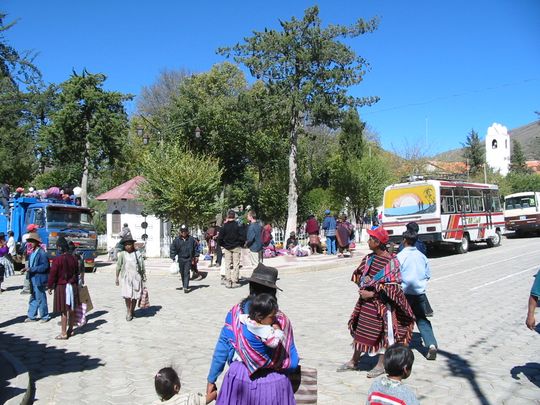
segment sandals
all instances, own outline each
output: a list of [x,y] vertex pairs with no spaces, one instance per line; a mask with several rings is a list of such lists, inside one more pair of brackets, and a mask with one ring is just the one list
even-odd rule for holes
[[359,370],[358,369],[358,367],[354,364],[350,362],[347,362],[343,364],[336,369],[336,372],[355,371]]
[[68,339],[68,335],[63,335],[61,334],[57,336],[56,335],[55,340],[66,340]]
[[366,374],[367,378],[374,378],[379,376],[385,373],[385,369],[382,367],[375,367]]

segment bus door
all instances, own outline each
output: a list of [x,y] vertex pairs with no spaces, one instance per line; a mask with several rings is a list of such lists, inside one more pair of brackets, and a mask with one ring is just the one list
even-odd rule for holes
[[487,225],[486,226],[487,229],[492,229],[493,227],[492,212],[493,202],[491,192],[490,190],[484,190],[482,191],[483,195],[484,203],[485,208],[486,220]]
[[467,218],[466,213],[470,211],[470,204],[468,192],[469,191],[462,187],[456,187],[455,191],[456,211],[460,216],[462,226],[462,230],[458,232],[457,240],[463,238],[463,234],[467,228]]

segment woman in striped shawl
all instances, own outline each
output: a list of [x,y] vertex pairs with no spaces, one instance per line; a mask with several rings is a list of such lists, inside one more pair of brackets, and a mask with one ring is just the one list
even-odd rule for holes
[[386,347],[395,343],[401,343],[407,345],[411,339],[415,319],[412,311],[401,288],[401,276],[397,259],[386,250],[386,244],[389,240],[388,233],[381,226],[367,231],[370,236],[368,243],[369,248],[373,252],[364,257],[358,268],[353,272],[352,279],[359,287],[359,297],[348,323],[349,330],[354,341],[354,353],[350,361],[341,366],[337,371],[356,370],[361,355],[365,353],[371,356],[378,356],[378,363],[372,370],[368,372],[367,377],[372,378],[384,373],[383,356]]

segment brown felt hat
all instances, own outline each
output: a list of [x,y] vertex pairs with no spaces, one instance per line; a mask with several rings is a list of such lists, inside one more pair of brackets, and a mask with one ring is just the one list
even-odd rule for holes
[[282,291],[282,289],[277,286],[276,282],[278,279],[278,272],[277,268],[266,266],[260,262],[253,271],[251,277],[247,278],[248,281],[272,288]]
[[38,233],[32,232],[30,232],[26,240],[28,241],[26,242],[33,242],[35,241],[41,244],[42,242],[42,241]]

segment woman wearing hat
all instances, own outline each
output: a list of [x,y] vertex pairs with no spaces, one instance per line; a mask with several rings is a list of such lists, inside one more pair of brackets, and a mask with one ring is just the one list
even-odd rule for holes
[[59,253],[52,261],[51,269],[48,280],[48,290],[50,295],[54,289],[54,297],[53,312],[61,312],[61,334],[54,339],[61,340],[68,339],[72,334],[75,317],[75,308],[79,305],[78,292],[78,282],[79,264],[78,260],[69,250],[69,246],[67,240],[62,236],[57,239],[57,246]]
[[144,260],[138,251],[136,251],[134,246],[135,240],[131,238],[127,238],[122,241],[124,247],[124,251],[119,252],[116,270],[116,278],[115,282],[118,287],[121,278],[121,293],[125,301],[127,311],[126,320],[130,322],[133,318],[136,302],[140,298],[143,288],[143,284],[146,280]]
[[385,348],[394,343],[408,344],[411,338],[415,319],[412,311],[401,288],[401,276],[399,268],[399,261],[387,251],[386,245],[389,239],[388,232],[380,225],[367,231],[369,235],[368,246],[372,252],[364,257],[357,269],[353,272],[352,281],[359,286],[359,297],[348,323],[349,330],[353,338],[354,352],[351,360],[340,367],[337,371],[356,370],[361,355],[365,353],[371,356],[378,356],[378,363],[372,370],[368,372],[367,377],[372,378],[384,373],[383,361]]
[[39,311],[41,322],[48,322],[50,318],[48,310],[46,291],[49,269],[49,261],[46,253],[41,247],[42,242],[40,236],[34,232],[30,232],[26,240],[32,250],[28,260],[28,275],[32,292],[29,303],[27,318],[25,322],[37,321],[36,317]]
[[290,381],[285,372],[297,369],[299,360],[293,337],[292,327],[288,318],[283,312],[278,311],[275,321],[279,323],[281,330],[287,331],[283,346],[278,350],[268,349],[262,341],[257,342],[241,324],[241,315],[249,313],[250,302],[258,295],[265,293],[275,297],[278,288],[276,284],[278,273],[277,269],[259,264],[248,279],[250,287],[250,295],[232,308],[227,315],[217,343],[208,375],[207,394],[217,390],[215,383],[227,362],[229,366],[217,399],[217,404],[227,404],[240,403],[244,405],[260,405],[295,404],[294,395]]

